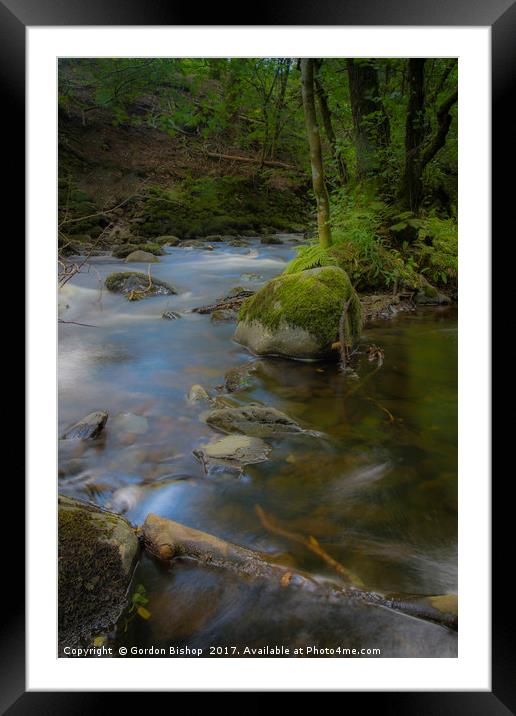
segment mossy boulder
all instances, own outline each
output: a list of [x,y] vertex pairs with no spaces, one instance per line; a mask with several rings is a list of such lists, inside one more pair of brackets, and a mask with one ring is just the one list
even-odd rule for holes
[[139,544],[134,530],[129,523],[118,515],[104,511],[92,505],[59,495],[58,515],[58,636],[60,651],[66,646],[74,646],[91,641],[92,637],[106,630],[115,624],[127,602],[128,590],[139,551]]
[[156,263],[160,260],[153,254],[149,252],[141,250],[137,250],[132,252],[126,257],[125,262],[128,263]]
[[132,253],[136,251],[143,251],[158,256],[165,254],[163,250],[159,244],[154,242],[155,243],[132,243],[121,246],[113,251],[113,256],[116,258],[127,258]]
[[179,237],[172,235],[163,235],[165,236],[156,237],[153,242],[161,246],[176,246],[181,243],[181,239]]
[[359,299],[351,284],[348,276],[342,269],[335,267],[323,267],[291,274],[284,274],[270,281],[260,290],[242,304],[239,314],[239,320],[234,337],[237,342],[247,347],[256,355],[275,355],[300,359],[324,359],[335,355],[330,346],[339,339],[339,324],[345,303],[349,302],[344,323],[344,335],[349,345],[359,336],[362,326],[362,313]]
[[148,274],[140,272],[114,272],[107,277],[105,281],[106,288],[110,291],[122,294],[126,296],[128,300],[137,300],[156,295],[169,295],[177,293],[176,289],[169,284],[153,277],[149,278]]

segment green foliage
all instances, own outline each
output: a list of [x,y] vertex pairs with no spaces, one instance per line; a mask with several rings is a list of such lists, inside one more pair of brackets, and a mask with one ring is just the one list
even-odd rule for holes
[[440,284],[455,283],[458,275],[458,227],[454,219],[441,219],[435,216],[430,216],[423,220],[418,236],[413,248],[418,269],[432,283]]
[[289,262],[283,273],[288,274],[296,273],[318,267],[337,265],[337,259],[330,254],[330,251],[318,244],[307,246],[302,246],[298,248],[296,257]]

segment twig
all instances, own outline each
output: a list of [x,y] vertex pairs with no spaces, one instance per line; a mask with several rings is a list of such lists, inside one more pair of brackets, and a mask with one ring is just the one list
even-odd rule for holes
[[69,321],[59,318],[57,323],[72,324],[87,327],[99,327],[91,324],[87,324],[74,321]]
[[379,409],[386,413],[388,417],[390,422],[392,423],[396,420],[392,413],[385,407],[373,398],[369,397],[364,398],[376,405]]
[[313,536],[307,538],[302,535],[288,531],[274,524],[261,507],[260,505],[256,505],[255,510],[264,528],[269,531],[290,540],[301,544],[318,556],[336,571],[349,583],[357,588],[364,588],[363,582],[347,568],[328,554]]

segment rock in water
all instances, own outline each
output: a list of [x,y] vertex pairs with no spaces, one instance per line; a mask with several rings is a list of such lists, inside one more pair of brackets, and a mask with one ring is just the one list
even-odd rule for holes
[[207,392],[204,387],[199,384],[195,384],[191,386],[188,394],[188,398],[189,402],[193,403],[198,402],[206,402],[211,404],[212,400]]
[[362,326],[362,315],[360,301],[346,273],[338,267],[323,267],[290,274],[284,274],[270,281],[253,296],[244,301],[239,312],[239,321],[234,336],[235,340],[248,348],[256,355],[277,355],[290,358],[305,359],[318,359],[336,356],[331,347],[339,338],[339,324],[345,303],[349,301],[344,328],[346,337],[350,343],[359,336]]
[[213,409],[205,416],[207,424],[223,433],[239,433],[245,435],[257,437],[271,437],[299,433],[319,435],[312,431],[306,431],[287,415],[274,408],[256,405],[250,405],[243,407]]
[[211,314],[211,321],[216,323],[227,322],[235,322],[237,318],[237,314],[236,310],[230,309],[215,309]]
[[270,447],[265,442],[259,438],[242,435],[229,435],[215,442],[201,446],[192,452],[203,464],[205,468],[215,464],[222,464],[243,466],[249,464],[259,463],[265,461],[270,451]]
[[180,314],[174,311],[171,311],[167,310],[162,313],[161,317],[166,320],[175,320],[181,318]]
[[127,602],[127,592],[139,550],[138,540],[132,527],[127,521],[117,515],[101,510],[95,506],[59,495],[58,514],[58,635],[60,650],[65,646],[75,646],[109,628],[116,622]]
[[159,262],[159,260],[154,254],[141,250],[136,250],[131,253],[126,257],[125,262],[131,262],[154,263]]
[[97,411],[89,414],[73,425],[64,432],[61,439],[92,439],[98,437],[102,431],[108,419],[108,413],[104,411]]
[[276,245],[283,244],[283,242],[279,237],[272,235],[270,236],[265,236],[261,239],[261,243],[263,244],[272,245]]
[[114,272],[107,277],[105,282],[106,288],[110,291],[123,294],[130,300],[136,300],[155,295],[169,295],[178,293],[175,288],[163,281],[152,277],[150,282],[148,274],[137,272]]
[[227,371],[224,378],[224,387],[226,391],[230,393],[238,391],[247,387],[250,383],[250,374],[256,371],[256,362],[251,362],[242,366],[238,366]]

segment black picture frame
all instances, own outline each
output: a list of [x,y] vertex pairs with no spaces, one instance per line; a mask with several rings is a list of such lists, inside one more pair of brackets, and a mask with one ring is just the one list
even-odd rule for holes
[[[449,0],[445,3],[432,0],[329,0],[286,2],[263,0],[252,18],[243,11],[214,4],[195,7],[176,6],[168,0],[66,0],[0,0],[0,72],[3,102],[1,120],[4,125],[2,135],[16,151],[16,161],[9,164],[9,180],[5,200],[16,219],[17,232],[21,234],[24,214],[25,76],[25,30],[27,26],[104,25],[197,25],[201,13],[204,25],[262,25],[490,26],[492,35],[493,235],[501,232],[502,217],[513,206],[514,180],[506,181],[502,169],[509,165],[514,120],[509,108],[516,65],[516,0]],[[510,627],[513,613],[509,549],[512,506],[495,482],[493,486],[493,550],[494,584],[492,607],[492,692],[438,692],[368,693],[368,707],[376,706],[385,714],[444,714],[492,715],[516,713],[516,668],[513,633]],[[0,712],[15,716],[26,714],[79,714],[104,713],[114,705],[111,694],[64,692],[25,692],[25,656],[23,536],[18,525],[15,548],[4,543],[4,558],[9,562],[3,573],[6,583],[4,607],[0,612]],[[24,501],[24,487],[21,479],[9,481],[9,499],[19,512]],[[503,270],[499,267],[493,273],[493,286],[504,283]],[[493,446],[493,455],[504,438],[503,431],[497,431]],[[350,698],[358,695],[347,692],[345,706],[350,709]],[[359,693],[360,707],[364,708],[363,693]],[[490,301],[489,287],[482,299]]]

